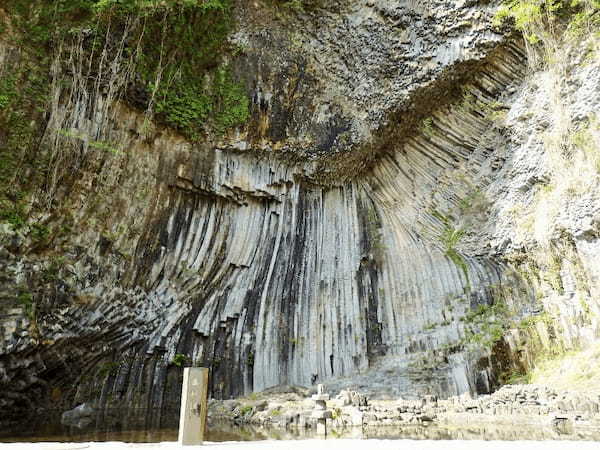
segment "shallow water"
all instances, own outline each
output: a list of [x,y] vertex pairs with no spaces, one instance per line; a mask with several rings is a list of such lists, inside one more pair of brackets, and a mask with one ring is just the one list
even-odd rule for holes
[[[354,428],[342,431],[330,430],[327,438],[383,439],[446,440],[504,440],[508,441],[525,440],[577,440],[600,441],[600,431],[577,431],[538,427],[518,425],[510,426],[485,425],[465,427],[453,427],[437,425],[420,426],[408,425],[400,427],[380,427]],[[177,440],[177,429],[172,426],[160,429],[150,429],[143,427],[136,430],[127,430],[120,424],[94,426],[86,430],[65,426],[57,422],[57,416],[27,422],[21,427],[14,427],[10,430],[0,430],[0,442],[98,442],[115,441],[137,443],[169,442]],[[209,423],[208,431],[205,440],[211,442],[310,439],[318,438],[309,430],[291,430],[246,426],[238,426],[228,423]]]

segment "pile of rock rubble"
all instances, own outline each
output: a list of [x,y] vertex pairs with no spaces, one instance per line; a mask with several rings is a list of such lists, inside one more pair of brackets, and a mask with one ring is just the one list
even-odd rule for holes
[[[508,385],[489,395],[482,395],[475,398],[467,394],[446,399],[439,399],[431,395],[415,399],[371,400],[356,391],[344,390],[326,404],[332,412],[329,426],[333,428],[385,426],[437,423],[466,425],[485,423],[508,424],[514,423],[545,426],[559,425],[600,427],[600,398],[564,391],[556,391],[547,387],[534,385]],[[310,391],[295,387],[287,392],[267,393],[243,399],[220,401],[211,401],[209,413],[211,420],[230,420],[237,423],[292,428],[310,428],[315,426],[311,417],[315,403],[310,399]]]

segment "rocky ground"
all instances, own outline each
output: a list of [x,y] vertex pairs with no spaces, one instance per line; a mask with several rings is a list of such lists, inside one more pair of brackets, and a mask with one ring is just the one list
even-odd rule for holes
[[[501,424],[515,424],[539,426],[551,426],[567,433],[577,429],[600,430],[600,397],[567,391],[558,391],[542,385],[506,385],[494,393],[473,398],[467,394],[440,400],[433,396],[425,396],[417,399],[371,400],[357,392],[344,390],[330,400],[326,406],[332,411],[333,419],[328,423],[331,429],[341,430],[350,427],[371,427],[434,423],[461,426],[486,423]],[[286,428],[310,428],[314,426],[311,416],[315,403],[310,399],[311,390],[299,387],[273,389],[242,399],[211,402],[209,415],[212,421],[223,420],[237,423]]]

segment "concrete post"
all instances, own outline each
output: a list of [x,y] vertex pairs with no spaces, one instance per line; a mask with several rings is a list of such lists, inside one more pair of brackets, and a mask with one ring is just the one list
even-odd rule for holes
[[332,412],[327,410],[326,403],[330,396],[325,393],[324,386],[320,383],[317,388],[317,394],[312,396],[312,398],[315,402],[315,409],[311,415],[316,421],[316,434],[320,436],[327,436],[327,419],[332,419]]
[[184,373],[182,391],[179,433],[178,441],[180,445],[201,445],[203,442],[206,425],[207,412],[208,408],[208,381],[209,369],[205,368],[184,368]]

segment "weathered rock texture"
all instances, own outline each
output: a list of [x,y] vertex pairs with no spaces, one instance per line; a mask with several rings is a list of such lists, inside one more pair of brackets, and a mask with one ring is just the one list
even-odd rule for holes
[[[327,407],[335,412],[335,416],[327,425],[338,432],[356,427],[367,429],[382,427],[395,427],[419,424],[444,424],[460,428],[487,424],[492,427],[496,425],[544,427],[553,428],[566,434],[571,433],[576,429],[596,433],[600,430],[600,406],[598,396],[566,391],[559,391],[540,385],[507,385],[490,395],[486,394],[474,399],[468,393],[443,400],[431,395],[409,400],[402,399],[388,400],[368,400],[365,396],[353,391],[341,391],[337,397],[328,401]],[[211,418],[214,422],[248,424],[264,427],[295,429],[315,428],[316,422],[311,416],[310,398],[291,392],[285,394],[266,393],[253,400],[245,399],[212,401],[210,411]]]
[[[500,383],[501,372],[523,369],[533,357],[517,341],[532,330],[515,330],[504,343],[490,336],[509,327],[507,321],[543,311],[535,292],[556,307],[562,331],[543,321],[535,323],[547,349],[559,336],[569,346],[588,342],[598,333],[598,269],[590,263],[598,256],[598,191],[586,187],[586,197],[571,203],[552,224],[566,234],[553,245],[571,248],[574,260],[559,254],[561,290],[546,284],[536,252],[547,254],[531,232],[522,239],[511,215],[517,205],[530,205],[543,175],[543,144],[532,140],[544,120],[542,108],[529,106],[546,98],[534,79],[524,82],[527,61],[520,40],[494,31],[489,23],[495,4],[415,2],[357,2],[348,0],[275,21],[266,6],[237,5],[238,29],[230,38],[245,50],[231,61],[252,100],[249,124],[226,135],[192,143],[159,124],[148,133],[144,115],[123,101],[109,102],[112,93],[79,86],[74,72],[72,84],[54,83],[42,141],[61,156],[51,160],[70,169],[51,189],[55,205],[36,219],[61,229],[41,251],[25,232],[2,226],[1,284],[8,300],[30,292],[32,302],[0,304],[0,410],[11,415],[32,408],[43,398],[68,408],[90,400],[100,409],[112,407],[155,408],[146,418],[157,425],[161,409],[178,406],[182,363],[211,366],[211,395],[226,398],[282,384],[305,384],[362,373],[380,379],[394,395],[410,390],[447,396],[467,392],[488,392]],[[572,115],[586,117],[600,105],[598,82],[600,65],[595,58],[569,84]],[[5,39],[0,47],[2,64],[20,64],[20,50]],[[589,290],[574,289],[575,268],[581,270]],[[533,265],[542,273],[536,280],[514,269]],[[118,144],[109,151],[93,143],[101,140]]]

